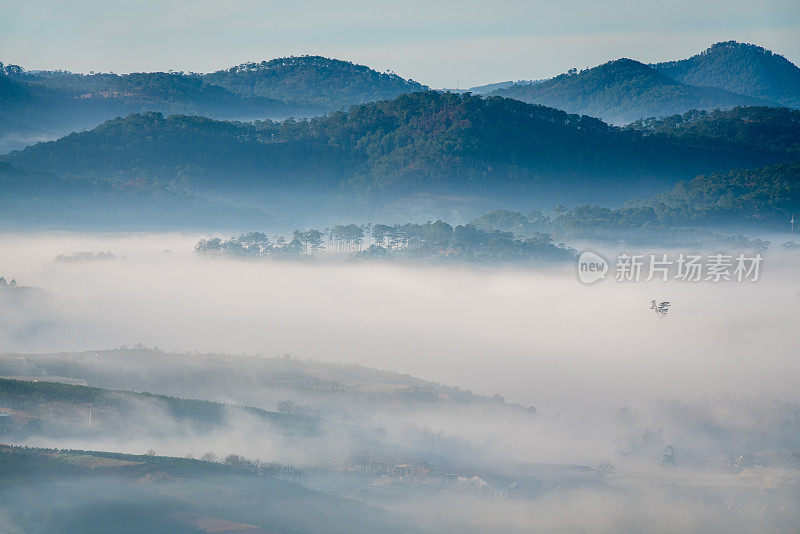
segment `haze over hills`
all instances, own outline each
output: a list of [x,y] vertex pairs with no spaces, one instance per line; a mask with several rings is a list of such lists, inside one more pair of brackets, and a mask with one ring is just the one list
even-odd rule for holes
[[[87,129],[7,155],[0,176],[6,209],[1,224],[10,227],[61,222],[80,227],[119,219],[121,227],[144,228],[181,221],[192,229],[211,212],[223,226],[244,230],[284,219],[290,227],[377,218],[390,223],[439,218],[463,223],[491,209],[525,209],[589,203],[612,206],[666,192],[677,183],[702,175],[795,161],[799,155],[796,111],[774,107],[776,99],[790,103],[796,67],[782,57],[755,46],[731,42],[718,44],[690,60],[650,65],[624,58],[580,72],[574,70],[546,81],[490,84],[479,89],[497,98],[429,91],[417,82],[352,63],[315,56],[292,57],[245,64],[207,74],[180,73],[78,74],[61,71],[27,71],[11,65],[0,70],[0,150],[78,129]],[[341,109],[309,120],[227,122],[272,116],[317,115]],[[688,111],[741,106],[727,113]],[[604,117],[611,123],[632,123],[621,130],[590,116]],[[292,219],[300,211],[315,221]]]
[[625,124],[644,117],[671,115],[693,109],[710,109],[763,104],[761,100],[717,88],[686,85],[680,83],[651,67],[631,59],[619,59],[581,72],[573,71],[539,83],[515,84],[503,89],[494,90],[491,94],[554,107],[572,113],[584,114],[597,117],[614,124]]
[[276,224],[275,219],[263,210],[255,208],[243,208],[228,202],[206,198],[140,180],[120,182],[82,178],[64,178],[48,173],[41,173],[18,168],[0,161],[0,228],[4,230],[37,229],[94,229],[100,227],[119,230],[155,230],[161,228],[209,229],[214,228],[239,228],[244,224],[260,226]]
[[[0,24],[0,481],[0,534],[462,534],[789,533],[800,525],[800,382],[798,313],[800,253],[800,68],[800,12],[800,2],[615,2],[574,6],[540,2],[369,3],[359,2],[80,2],[4,2]],[[769,49],[710,37],[755,36]]]
[[690,181],[678,183],[672,190],[641,201],[631,202],[617,209],[588,204],[569,210],[554,210],[550,215],[541,211],[535,211],[529,214],[500,210],[490,212],[473,221],[475,227],[484,231],[507,231],[521,238],[547,233],[557,240],[572,242],[579,240],[634,246],[646,243],[654,246],[694,248],[725,247],[759,250],[768,248],[768,242],[758,239],[752,240],[730,233],[785,232],[794,214],[800,212],[800,163],[775,165],[753,170],[736,170],[725,173],[698,176]]
[[[10,64],[0,70],[0,153],[83,129],[89,129],[106,120],[136,112],[158,111],[167,114],[185,114],[232,120],[277,119],[316,116],[365,102],[390,99],[406,93],[428,90],[427,86],[388,72],[381,73],[365,66],[319,56],[299,56],[247,63],[210,73],[156,72],[119,75],[111,73],[76,74],[64,71],[28,71]],[[701,54],[685,60],[648,65],[624,58],[580,72],[573,70],[549,80],[489,83],[469,90],[475,93],[500,95],[599,118],[618,125],[643,118],[670,115],[694,109],[724,109],[740,105],[800,105],[800,69],[781,56],[760,47],[732,42],[718,43]]]
[[58,137],[73,131],[92,128],[105,120],[134,112],[154,110],[169,113],[185,113],[223,118],[244,118],[272,116],[287,117],[290,109],[281,102],[264,98],[244,98],[222,88],[205,84],[199,78],[173,73],[147,73],[123,75],[107,74],[75,74],[67,72],[27,72],[17,68],[5,67],[0,75],[0,99],[4,104],[0,109],[0,151],[23,147],[36,141]]
[[395,97],[401,94],[427,89],[419,83],[388,73],[380,73],[362,65],[314,56],[301,56],[245,64],[208,74],[169,72],[136,73],[121,75],[110,73],[77,74],[65,71],[28,71],[16,66],[4,66],[0,71],[0,152],[21,147],[41,139],[57,137],[72,131],[93,127],[105,120],[135,112],[155,111],[241,120],[313,116],[364,102]]
[[[196,117],[138,114],[110,121],[90,131],[72,134],[58,141],[40,144],[8,156],[12,165],[62,176],[127,183],[131,180],[240,203],[290,216],[298,206],[314,206],[334,212],[367,216],[393,202],[418,195],[439,199],[471,198],[474,208],[485,211],[486,203],[500,201],[551,204],[561,202],[620,202],[665,191],[677,182],[700,174],[788,161],[794,158],[782,146],[752,146],[715,140],[687,141],[671,136],[649,136],[633,130],[618,130],[596,119],[502,98],[427,92],[401,96],[394,100],[365,104],[329,116],[306,121],[235,123]],[[793,114],[776,121],[794,121]]]
[[182,534],[245,532],[255,534],[278,532],[312,533],[321,531],[353,534],[374,532],[375,527],[386,533],[421,532],[435,532],[390,512],[327,492],[314,491],[273,472],[280,466],[252,462],[233,454],[220,462],[152,455],[135,455],[93,451],[48,449],[2,445],[0,451],[6,483],[0,486],[3,502],[0,509],[7,532],[51,532],[74,533],[101,532],[140,532]]
[[691,85],[715,87],[794,108],[800,107],[800,68],[782,56],[757,45],[728,41],[715,44],[703,52],[687,59],[654,64],[652,67],[679,82]]

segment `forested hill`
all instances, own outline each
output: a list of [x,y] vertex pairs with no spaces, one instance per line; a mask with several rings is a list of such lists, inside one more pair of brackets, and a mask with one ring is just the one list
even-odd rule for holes
[[526,195],[544,204],[562,201],[618,202],[663,191],[678,181],[703,173],[758,166],[790,160],[793,156],[776,148],[721,143],[713,139],[689,142],[667,136],[645,136],[636,131],[615,129],[598,120],[504,98],[429,92],[401,96],[394,100],[361,105],[325,117],[308,120],[247,124],[217,121],[197,117],[138,114],[108,122],[88,132],[75,133],[57,141],[39,144],[9,157],[16,166],[59,174],[123,181],[141,179],[191,191],[232,198],[239,196],[268,207],[287,207],[287,194],[307,206],[322,199],[336,199],[338,211],[358,201],[361,210],[410,195],[471,195],[484,202],[493,199],[521,200]]
[[737,94],[719,88],[694,86],[682,84],[651,67],[631,59],[620,59],[580,72],[574,70],[545,81],[523,84],[516,84],[495,91],[491,94],[512,98],[562,109],[568,112],[594,116],[615,124],[625,124],[644,117],[657,117],[679,113],[692,109],[705,109],[726,108],[764,103],[755,98]]
[[368,67],[350,62],[316,56],[292,56],[258,63],[250,62],[204,75],[203,79],[206,83],[222,87],[246,97],[262,97],[335,110],[355,104],[393,98],[401,94],[427,90],[425,86],[412,80],[407,80],[393,73],[380,73]]
[[[525,241],[546,234],[555,240],[573,243],[580,241],[597,241],[629,246],[727,250],[751,250],[766,249],[770,242],[744,237],[740,232],[753,236],[762,235],[766,232],[788,232],[793,217],[800,212],[800,163],[774,165],[754,170],[740,170],[699,176],[689,181],[678,183],[672,190],[641,201],[633,201],[617,209],[588,204],[570,209],[560,206],[552,210],[538,210],[528,213],[496,210],[483,215],[465,227],[495,234],[509,232],[518,240]],[[794,243],[782,243],[785,248],[797,247]]]
[[[111,118],[152,111],[170,114],[197,115],[223,120],[247,120],[318,116],[362,103],[394,99],[400,95],[425,91],[429,88],[411,79],[345,61],[316,56],[295,56],[257,62],[249,62],[211,73],[157,72],[124,74],[104,73],[81,74],[64,71],[29,71],[17,66],[0,64],[0,153],[24,147],[42,139],[54,139],[70,132],[92,128]],[[727,109],[736,106],[765,105],[800,106],[800,69],[784,58],[754,45],[729,42],[716,44],[703,53],[685,60],[647,65],[626,58],[578,72],[574,69],[553,79],[530,82],[502,82],[475,88],[475,92],[507,97],[595,117],[614,124],[624,124],[643,118],[680,114],[693,109]]]
[[800,69],[785,57],[755,45],[729,41],[715,44],[705,51],[687,59],[654,64],[654,68],[672,78],[686,84],[715,87],[796,108],[800,107]]
[[730,146],[747,146],[780,151],[791,155],[793,159],[800,160],[800,111],[786,108],[762,107],[738,107],[730,110],[700,111],[694,110],[681,115],[675,115],[657,119],[638,120],[626,128],[640,131],[648,135],[663,136],[689,143],[703,143],[712,141]]
[[170,114],[186,114],[240,120],[314,116],[368,101],[393,98],[401,94],[427,89],[420,84],[389,73],[381,73],[362,65],[314,56],[275,59],[268,62],[248,63],[209,74],[173,72],[155,72],[124,74],[104,73],[81,74],[64,71],[27,71],[17,66],[0,64],[0,153],[27,145],[38,138],[54,138],[69,132],[93,127],[106,120],[132,113],[154,111]]
[[[260,97],[246,98],[220,87],[206,84],[197,77],[178,73],[92,74],[88,75],[65,72],[29,72],[17,67],[0,65],[0,141],[0,153],[32,143],[38,139],[58,137],[73,131],[92,128],[106,120],[134,112],[157,111],[168,113],[182,113],[224,118],[250,119],[268,117],[286,117],[296,110],[282,101]],[[314,112],[324,112],[319,107]]]
[[661,221],[666,221],[672,224],[699,225],[759,226],[786,230],[793,215],[800,213],[800,163],[771,166],[753,170],[737,170],[726,173],[699,176],[686,183],[681,182],[673,190],[650,199],[642,204],[651,207]]
[[[366,66],[317,56],[301,56],[275,59],[258,63],[251,62],[208,74],[173,72],[151,72],[126,74],[102,73],[83,74],[64,71],[29,71],[13,66],[4,67],[0,90],[5,92],[3,86],[14,82],[18,91],[32,90],[42,93],[67,95],[84,102],[127,104],[130,111],[148,111],[147,105],[168,104],[173,108],[159,110],[188,114],[235,114],[237,106],[242,116],[262,110],[262,119],[272,115],[303,115],[305,110],[321,113],[369,101],[393,98],[401,94],[427,89],[420,84],[391,73],[380,73]],[[135,110],[136,105],[145,106]]]

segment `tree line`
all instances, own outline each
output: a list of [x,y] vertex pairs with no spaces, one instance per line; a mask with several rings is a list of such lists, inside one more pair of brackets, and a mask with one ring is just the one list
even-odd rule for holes
[[261,232],[251,232],[225,240],[215,237],[200,240],[195,247],[195,252],[202,256],[296,258],[317,256],[323,253],[344,255],[354,258],[410,259],[432,259],[462,261],[516,263],[540,263],[571,260],[576,252],[562,243],[556,244],[548,233],[537,233],[524,237],[517,237],[511,231],[488,230],[481,229],[472,224],[453,226],[441,220],[427,223],[338,225],[319,230],[295,230],[290,239],[280,236],[274,239]]

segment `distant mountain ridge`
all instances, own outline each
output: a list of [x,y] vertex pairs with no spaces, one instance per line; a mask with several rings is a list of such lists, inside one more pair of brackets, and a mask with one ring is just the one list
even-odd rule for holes
[[245,120],[314,116],[369,101],[393,98],[401,94],[428,89],[423,85],[391,73],[381,73],[362,65],[315,56],[299,56],[245,64],[208,74],[169,72],[136,73],[121,75],[110,73],[77,74],[65,71],[28,71],[16,66],[0,66],[0,153],[25,146],[27,140],[59,137],[72,131],[91,128],[106,120],[132,113],[154,111],[170,114],[198,115],[220,119]]
[[540,104],[570,112],[598,117],[613,124],[625,124],[644,117],[671,115],[693,109],[712,109],[765,104],[765,102],[749,96],[740,95],[718,88],[683,85],[654,68],[634,60],[623,58],[580,72],[572,71],[538,83],[512,85],[508,88],[496,90],[489,94],[518,99],[526,102]]
[[[14,65],[0,67],[0,153],[84,129],[91,129],[106,120],[134,113],[154,111],[169,114],[197,115],[224,120],[280,119],[316,116],[368,102],[393,99],[402,94],[424,91],[429,87],[389,72],[380,72],[356,63],[317,56],[294,56],[243,64],[205,74],[176,72],[76,74],[64,71],[27,71]],[[508,97],[595,117],[619,126],[644,118],[681,114],[692,109],[708,110],[757,105],[800,107],[800,70],[788,60],[761,47],[731,41],[717,44],[690,59],[648,65],[629,59],[620,59],[583,71],[572,70],[548,80],[501,82],[470,88],[473,93]]]
[[350,62],[317,56],[291,56],[258,63],[250,62],[226,69],[203,75],[202,79],[208,84],[225,88],[244,97],[263,97],[290,102],[294,101],[319,106],[329,111],[356,104],[372,101],[390,99],[401,94],[427,90],[426,86],[412,80],[407,80],[393,73],[380,73],[368,67]]
[[784,57],[757,45],[728,41],[715,44],[703,52],[687,59],[653,64],[653,68],[678,81],[685,84],[715,87],[794,108],[800,108],[800,69]]
[[681,114],[693,109],[699,110],[728,109],[738,106],[768,105],[800,108],[800,69],[785,58],[756,45],[728,41],[715,44],[705,51],[688,59],[647,65],[634,60],[623,58],[581,71],[573,70],[550,79],[532,83],[504,83],[493,89],[491,85],[477,88],[476,91],[554,107],[572,113],[587,114],[617,125],[626,124],[640,119]]

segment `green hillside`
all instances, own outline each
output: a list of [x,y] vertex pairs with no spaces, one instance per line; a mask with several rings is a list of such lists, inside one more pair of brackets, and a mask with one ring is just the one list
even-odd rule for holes
[[628,59],[621,59],[582,71],[572,71],[544,81],[526,84],[515,84],[507,88],[496,90],[492,94],[557,108],[572,113],[584,114],[600,118],[613,124],[625,124],[643,117],[670,115],[692,109],[715,109],[758,104],[759,100],[716,88],[685,85],[642,63]]
[[390,99],[402,94],[426,90],[426,87],[412,80],[406,80],[395,74],[378,72],[368,67],[350,62],[316,56],[293,56],[259,62],[250,62],[204,75],[202,79],[209,84],[225,88],[245,97],[263,97],[294,103],[299,106],[315,106],[327,110],[333,110],[359,103]]
[[183,533],[242,532],[265,534],[272,532],[301,533],[329,532],[333,533],[404,532],[421,530],[412,521],[368,505],[332,494],[313,491],[284,476],[285,471],[232,456],[219,463],[180,458],[77,450],[45,449],[0,445],[0,463],[4,475],[0,484],[0,524],[6,532],[56,532],[72,534],[115,532]]
[[715,44],[703,52],[687,59],[654,64],[652,67],[668,76],[685,84],[714,87],[768,101],[785,106],[796,108],[800,107],[800,69],[784,57],[759,46],[733,41],[728,41]]
[[133,180],[171,185],[195,193],[249,202],[270,211],[311,205],[369,215],[370,209],[410,195],[469,196],[487,200],[524,201],[527,196],[540,203],[575,202],[619,202],[660,192],[680,181],[704,173],[759,166],[793,159],[781,147],[734,145],[714,139],[688,142],[677,137],[659,137],[613,128],[598,120],[505,98],[425,92],[358,106],[311,120],[247,124],[217,121],[199,117],[140,114],[110,121],[90,131],[73,134],[57,141],[37,145],[8,157],[16,166],[60,175],[122,182]]
[[757,147],[767,150],[775,150],[789,154],[792,159],[800,159],[800,111],[786,108],[764,107],[738,107],[730,110],[700,111],[691,111],[681,115],[675,115],[657,119],[638,120],[626,128],[640,131],[646,135],[676,139],[689,143],[706,143],[710,141],[731,147]]
[[25,146],[40,138],[56,138],[73,131],[92,128],[104,121],[132,113],[155,112],[206,116],[221,119],[245,120],[315,116],[363,102],[392,98],[401,94],[427,89],[420,84],[389,73],[381,73],[362,65],[314,56],[302,56],[245,64],[208,74],[173,72],[151,72],[124,74],[104,73],[83,74],[66,71],[28,71],[16,65],[0,65],[0,153]]

